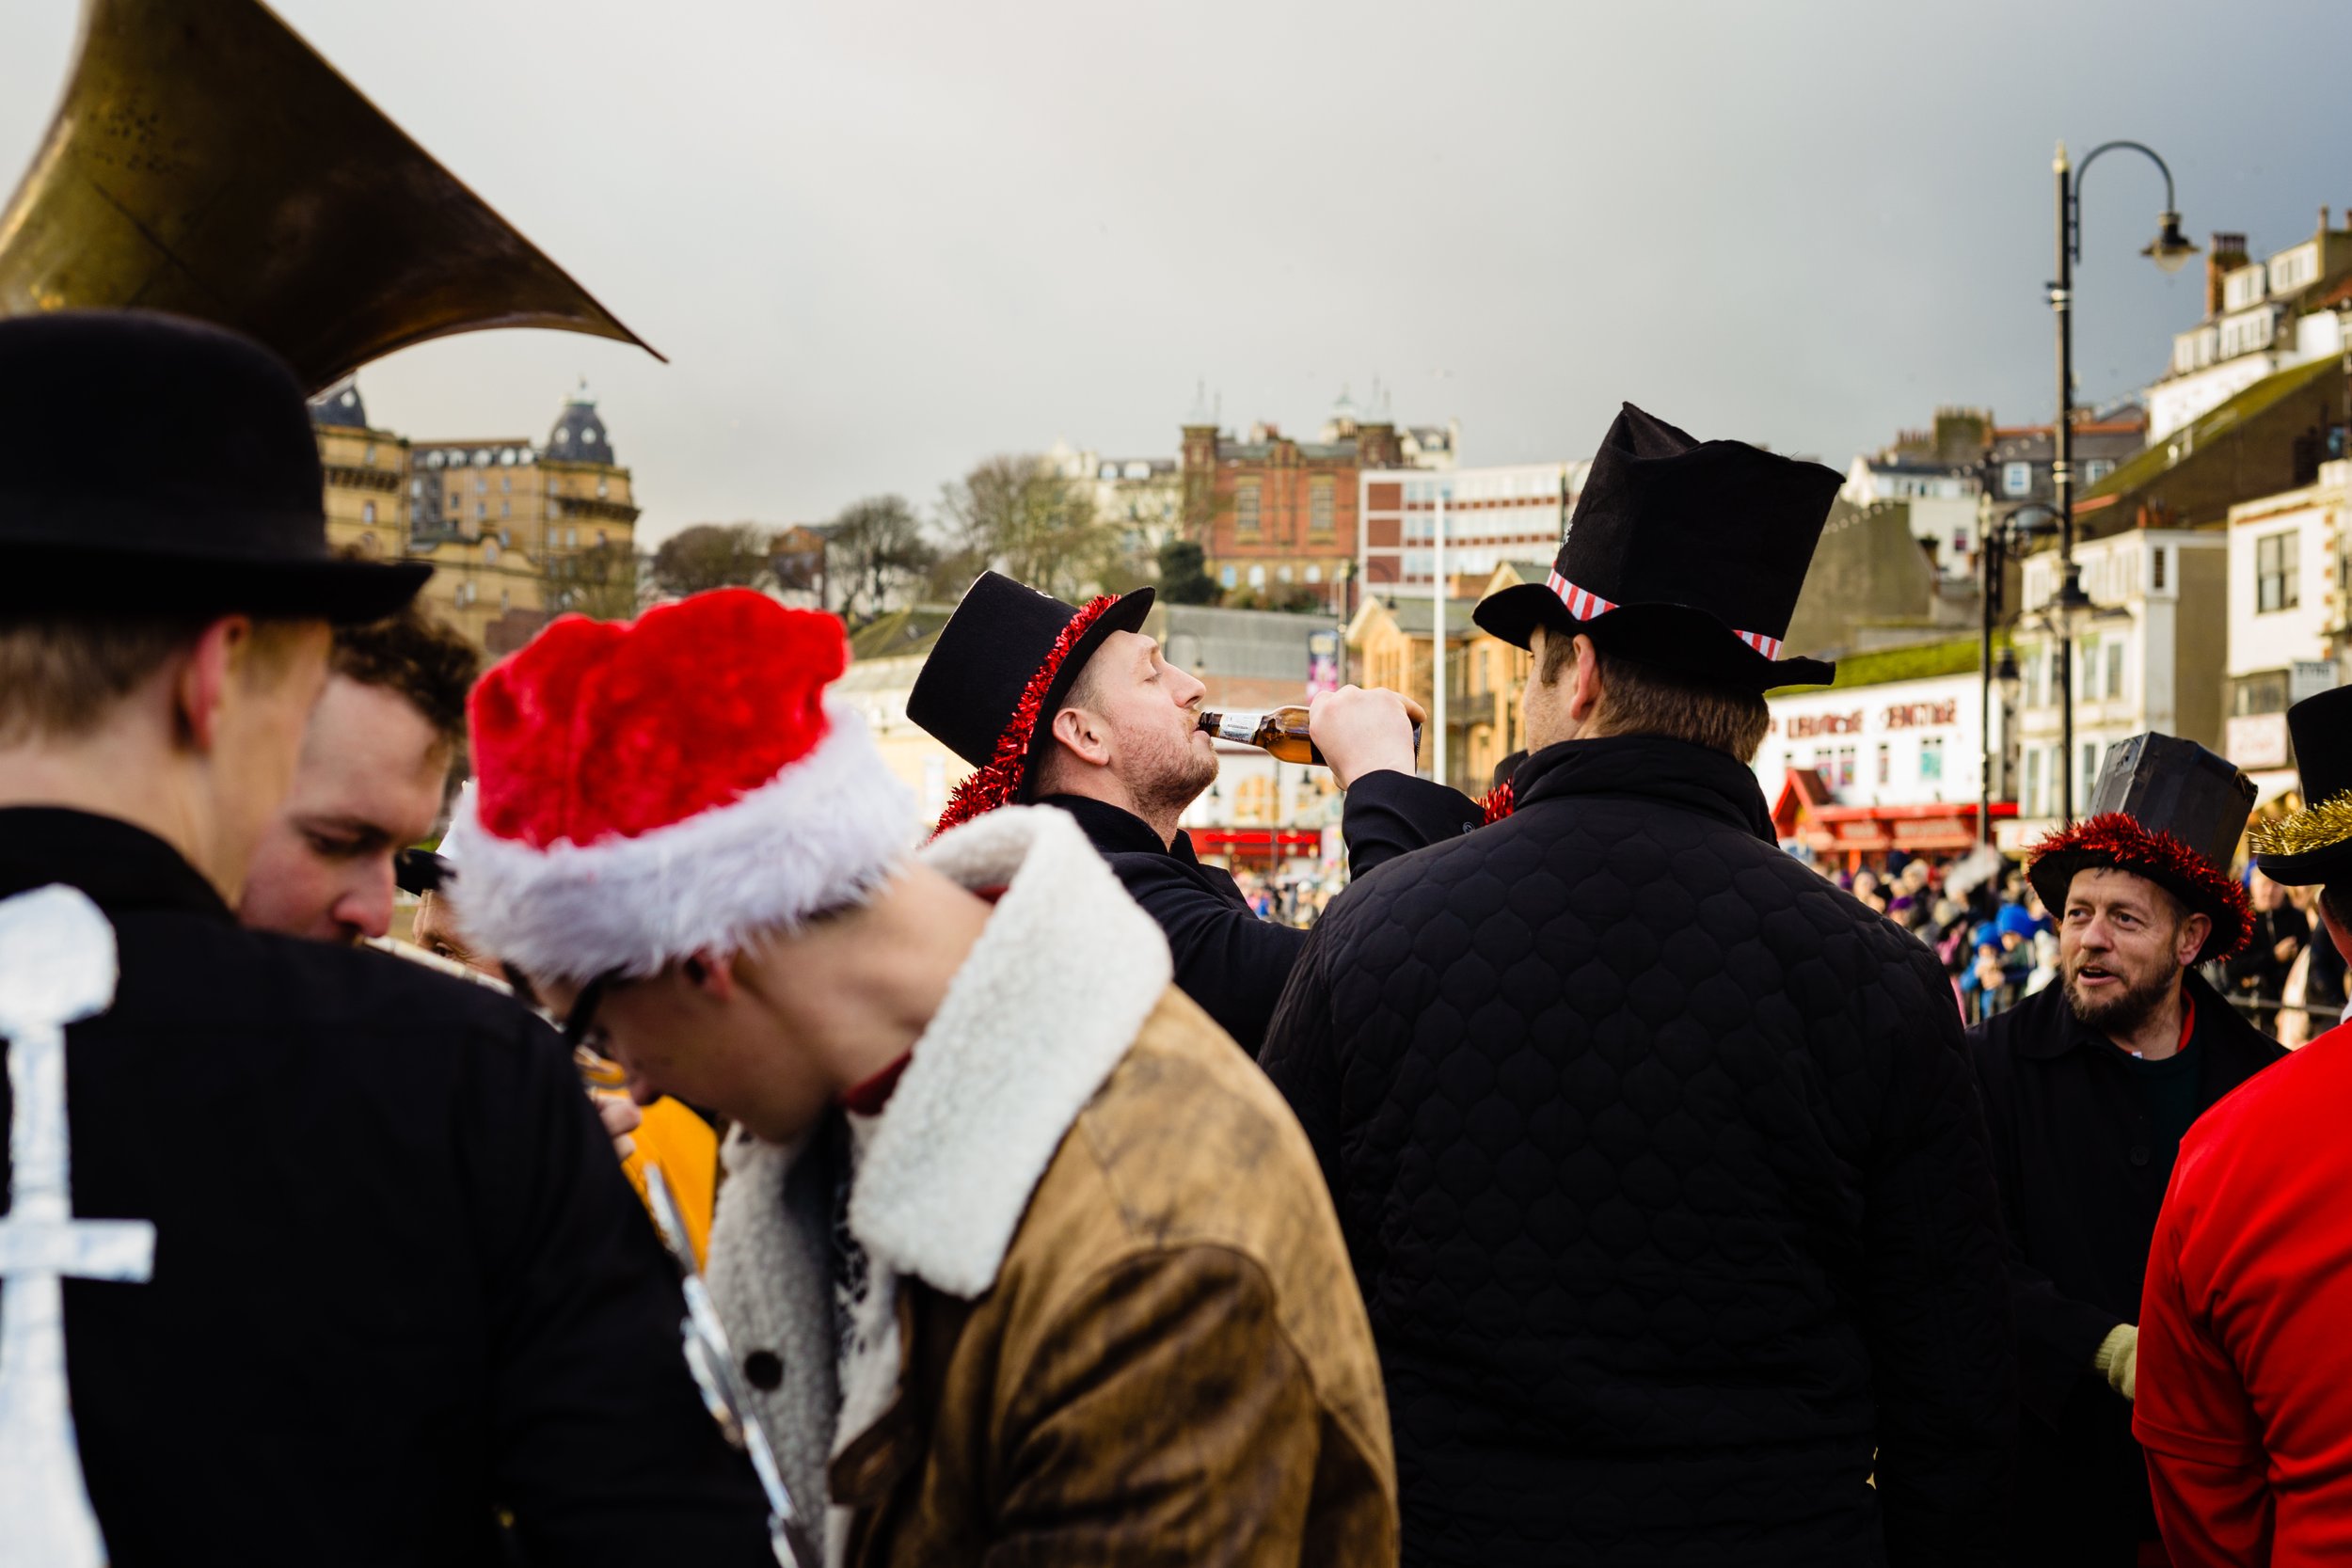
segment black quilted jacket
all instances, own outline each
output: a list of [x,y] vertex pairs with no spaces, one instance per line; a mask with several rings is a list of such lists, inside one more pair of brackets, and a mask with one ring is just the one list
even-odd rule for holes
[[1517,814],[1488,828],[1391,862],[1353,887],[1312,933],[1260,1058],[1293,1103],[1324,1164],[1378,1338],[1395,1424],[1407,1563],[1684,1565],[1999,1563],[2016,1396],[1998,1213],[1984,1131],[1949,984],[1930,951],[1777,850],[1754,775],[1728,755],[1656,737],[1614,737],[1549,747],[1516,774]]

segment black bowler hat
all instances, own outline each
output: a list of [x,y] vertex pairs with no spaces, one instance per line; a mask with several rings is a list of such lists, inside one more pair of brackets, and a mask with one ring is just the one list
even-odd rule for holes
[[2352,881],[2352,687],[2341,687],[2310,697],[2289,708],[2286,717],[2293,741],[2305,809],[2273,821],[2258,824],[2248,835],[2255,864],[2270,879],[2287,886]]
[[352,622],[378,619],[407,603],[430,574],[429,564],[353,562],[334,557],[326,544],[321,464],[305,398],[292,372],[270,352],[233,333],[181,318],[138,311],[72,311],[0,320],[0,613],[247,613]]
[[1508,643],[1528,648],[1535,626],[1587,633],[1608,651],[1704,678],[1755,688],[1827,684],[1835,678],[1834,663],[1779,655],[1811,558],[1843,477],[1834,470],[1727,439],[1703,442],[1627,403],[1593,462],[1547,583],[1518,585],[1485,598],[1472,613],[1476,625]]
[[2245,945],[2252,934],[2253,915],[2245,888],[2228,870],[2257,795],[2254,785],[2236,768],[2196,742],[2151,732],[2130,737],[2108,751],[2090,795],[2090,815],[2044,837],[2033,849],[2026,875],[2052,917],[2062,920],[2074,876],[2085,869],[2108,866],[2153,880],[2212,922],[2212,933],[2195,961],[2228,958]]
[[1079,609],[992,571],[976,578],[939,637],[908,695],[907,717],[977,768],[958,788],[937,828],[941,832],[987,811],[1028,798],[1031,763],[1049,739],[1051,721],[1086,661],[1111,633],[1138,630],[1156,595],[1149,586],[1120,596],[1103,595]]

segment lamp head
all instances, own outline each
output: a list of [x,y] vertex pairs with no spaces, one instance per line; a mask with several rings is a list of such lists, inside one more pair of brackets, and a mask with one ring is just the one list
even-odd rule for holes
[[2200,248],[2183,232],[2178,213],[2168,211],[2161,214],[2160,232],[2154,241],[2141,251],[2165,274],[2176,274]]
[[1993,674],[1994,681],[2001,688],[2005,696],[2013,696],[2022,680],[2022,676],[2013,647],[2005,645],[1999,649]]

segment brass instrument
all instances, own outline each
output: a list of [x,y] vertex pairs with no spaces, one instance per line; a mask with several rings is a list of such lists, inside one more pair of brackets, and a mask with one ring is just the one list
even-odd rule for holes
[[259,0],[85,0],[75,65],[40,149],[0,220],[0,317],[78,308],[145,308],[230,326],[275,349],[316,392],[373,358],[431,339],[481,328],[532,326],[575,331],[651,348],[381,113]]

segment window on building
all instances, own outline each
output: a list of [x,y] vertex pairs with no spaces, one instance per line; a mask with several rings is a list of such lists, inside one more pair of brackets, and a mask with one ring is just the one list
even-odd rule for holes
[[511,610],[511,590],[501,587],[500,594],[500,607],[501,613]]
[[2042,799],[2042,754],[2040,747],[2023,748],[2023,771],[2022,808],[2027,816],[2038,816],[2045,815]]
[[2168,550],[2165,546],[2159,546],[2152,549],[2150,558],[2151,563],[2151,591],[2165,590],[2167,583]]
[[500,504],[500,518],[508,519],[511,515],[511,502],[502,499]]
[[1327,537],[1333,533],[1335,527],[1335,483],[1331,478],[1320,477],[1311,481],[1310,492],[1310,531],[1312,535]]
[[1921,740],[1919,761],[1919,777],[1923,783],[1940,782],[1944,775],[1944,740],[1940,737],[1931,737]]
[[377,519],[377,512],[376,503],[371,500],[363,503],[361,519],[364,524],[373,524]]
[[596,495],[598,499],[606,499],[609,495],[609,481],[600,477],[596,484]]
[[[511,493],[513,488],[511,474],[501,474],[501,493]],[[506,461],[511,462],[512,455],[510,451],[504,456]]]
[[1875,771],[1877,786],[1883,790],[1891,784],[1891,745],[1882,741],[1876,746]]
[[1219,575],[1220,587],[1227,590],[1233,590],[1237,584],[1237,571],[1235,566],[1229,564],[1222,566]]
[[2241,677],[2231,683],[2231,712],[2233,717],[2253,717],[2284,712],[2288,706],[2289,684],[2287,673],[2283,671],[2269,671]]
[[1304,581],[1310,584],[1319,584],[1322,580],[1322,566],[1311,564],[1304,569]]
[[1262,564],[1256,564],[1249,567],[1248,574],[1248,586],[1254,590],[1262,590],[1265,587],[1267,578],[1266,568]]
[[2100,744],[2094,740],[2081,742],[2081,756],[2074,785],[2077,798],[2087,796],[2097,776],[2100,754]]
[[1240,483],[1235,492],[1234,512],[1236,533],[1244,537],[1256,538],[1261,532],[1261,487],[1256,481]]
[[377,449],[375,444],[370,443],[365,446],[363,456],[363,466],[371,467],[374,467],[376,462]]
[[2257,612],[2268,612],[2296,608],[2300,600],[2296,564],[2297,531],[2288,531],[2256,539],[2256,562]]
[[2109,700],[2120,699],[2123,694],[2124,643],[2121,640],[2108,641],[2106,648],[2106,665],[2105,694]]
[[2010,462],[2003,467],[2003,489],[2005,494],[2010,497],[2022,497],[2029,494],[2032,486],[2032,468],[2029,462]]
[[496,565],[500,557],[500,545],[493,539],[485,543],[483,559],[485,565]]
[[2112,472],[2116,465],[2112,459],[2096,458],[2086,460],[2083,466],[2083,483],[2086,487],[2097,484]]
[[1278,567],[1276,575],[1277,580],[1287,585],[1293,578],[1293,569],[1288,563]]

